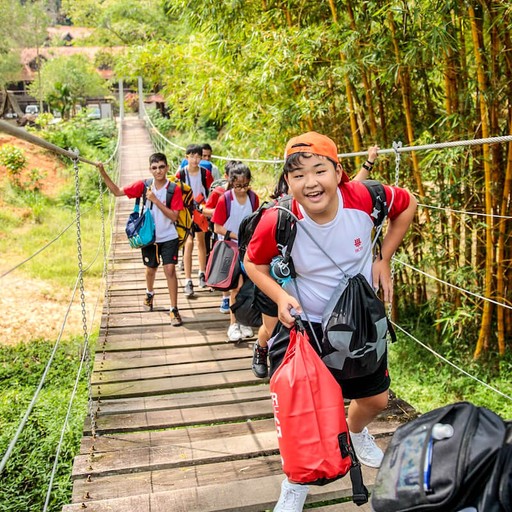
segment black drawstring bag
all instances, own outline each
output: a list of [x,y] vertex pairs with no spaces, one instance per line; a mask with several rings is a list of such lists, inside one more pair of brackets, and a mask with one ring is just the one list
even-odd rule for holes
[[244,282],[237,295],[236,296],[235,302],[230,308],[234,314],[237,321],[244,326],[259,327],[262,325],[262,321],[261,312],[254,306],[255,292],[255,285],[249,278],[245,278]]
[[322,322],[324,333],[323,344],[323,361],[328,367],[341,371],[340,376],[344,379],[362,377],[373,373],[377,370],[386,351],[387,343],[386,337],[388,330],[394,342],[396,339],[395,333],[387,318],[384,305],[361,273],[349,278],[344,278],[333,295],[326,308]]

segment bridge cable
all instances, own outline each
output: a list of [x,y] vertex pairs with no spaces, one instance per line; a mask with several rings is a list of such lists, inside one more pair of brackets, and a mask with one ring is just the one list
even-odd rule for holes
[[508,220],[512,219],[512,216],[499,215],[493,214],[489,214],[477,212],[473,212],[462,210],[457,210],[449,208],[438,206],[429,205],[418,203],[418,206],[431,209],[445,211],[449,213],[458,213],[464,215],[476,216],[487,217],[492,219],[496,218],[497,219],[503,219]]
[[427,273],[401,260],[394,257],[393,258],[396,262],[417,272],[436,281],[458,290],[459,291],[473,296],[481,300],[487,301],[496,305],[512,310],[512,306],[494,300],[470,291],[453,284],[445,281],[437,277]]
[[512,397],[502,392],[496,388],[488,384],[474,376],[465,370],[459,367],[443,356],[435,351],[427,345],[408,332],[403,328],[395,322],[391,321],[393,326],[401,331],[410,338],[424,348],[440,359],[468,377],[472,379],[494,392],[512,401]]

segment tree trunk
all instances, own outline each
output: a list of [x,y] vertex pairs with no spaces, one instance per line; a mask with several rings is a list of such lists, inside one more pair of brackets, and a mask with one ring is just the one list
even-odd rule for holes
[[[492,181],[489,145],[483,144],[483,155],[485,198],[485,212],[488,216],[486,221],[485,238],[485,263],[484,296],[490,298],[492,294],[493,272],[493,229],[492,208]],[[468,5],[468,11],[470,20],[479,91],[479,103],[482,138],[489,138],[488,109],[485,94],[487,90],[486,71],[483,59],[484,52],[482,32],[473,5]],[[480,330],[473,358],[477,359],[489,346],[492,315],[492,304],[488,301],[484,301]]]

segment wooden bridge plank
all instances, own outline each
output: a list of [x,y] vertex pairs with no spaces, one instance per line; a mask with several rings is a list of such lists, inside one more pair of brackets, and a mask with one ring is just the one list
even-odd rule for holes
[[95,453],[119,451],[125,449],[162,446],[174,443],[194,442],[222,437],[252,435],[256,433],[269,431],[275,428],[274,419],[263,419],[249,420],[238,423],[222,423],[188,429],[179,428],[153,431],[149,430],[101,435],[94,437],[85,435],[82,439],[80,450],[81,455],[88,455],[93,445]]
[[118,370],[138,368],[147,368],[164,365],[177,365],[194,361],[198,363],[201,362],[245,358],[252,355],[252,347],[245,345],[241,347],[225,343],[223,340],[216,344],[212,344],[188,347],[181,347],[170,349],[147,350],[136,353],[130,352],[123,353],[117,352],[113,358],[111,353],[109,353],[110,358],[103,358],[99,353],[94,364],[94,371],[98,371],[109,372],[114,370]]
[[250,370],[239,370],[220,375],[218,373],[202,375],[200,379],[195,376],[156,379],[144,381],[129,381],[121,383],[110,384],[106,383],[99,385],[91,385],[92,398],[104,397],[113,398],[120,398],[155,395],[176,392],[217,388],[246,385],[258,384],[260,380],[254,376]]
[[[139,512],[221,512],[260,512],[273,508],[279,495],[282,475],[274,475],[250,479],[251,485],[240,485],[239,481],[227,479],[225,475],[218,475],[219,483],[169,491],[154,492],[148,495],[150,501],[149,508],[142,508]],[[306,503],[315,503],[334,499],[347,498],[351,495],[350,479],[346,477],[325,486],[311,486]],[[132,506],[131,497],[104,501],[93,501],[87,502],[87,511],[97,512],[135,510],[140,509],[125,509],[125,502]],[[365,481],[374,481],[376,471],[369,468],[364,468]],[[75,504],[64,507],[64,512],[77,512],[81,505]],[[340,505],[339,511],[344,512]],[[259,492],[254,492],[255,487]]]
[[250,352],[246,352],[245,354],[241,353],[239,358],[226,360],[222,359],[204,361],[196,363],[184,362],[180,364],[169,365],[163,364],[156,366],[141,368],[136,368],[117,370],[95,372],[91,377],[91,383],[94,385],[99,385],[106,381],[110,384],[119,383],[136,380],[141,382],[147,380],[169,377],[205,375],[211,373],[226,372],[249,369],[251,364]]

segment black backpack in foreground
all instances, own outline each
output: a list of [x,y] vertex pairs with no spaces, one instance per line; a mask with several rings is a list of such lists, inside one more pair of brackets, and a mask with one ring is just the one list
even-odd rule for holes
[[[463,509],[474,512],[512,512],[511,502],[496,505],[500,485],[502,495],[509,498],[512,478],[512,465],[510,457],[510,426],[490,410],[465,402],[461,402],[442,407],[422,415],[397,429],[386,451],[378,473],[372,495],[372,507],[375,512],[457,512]],[[493,507],[481,504],[487,494],[495,496],[491,499],[485,498],[488,502],[493,500]]]

